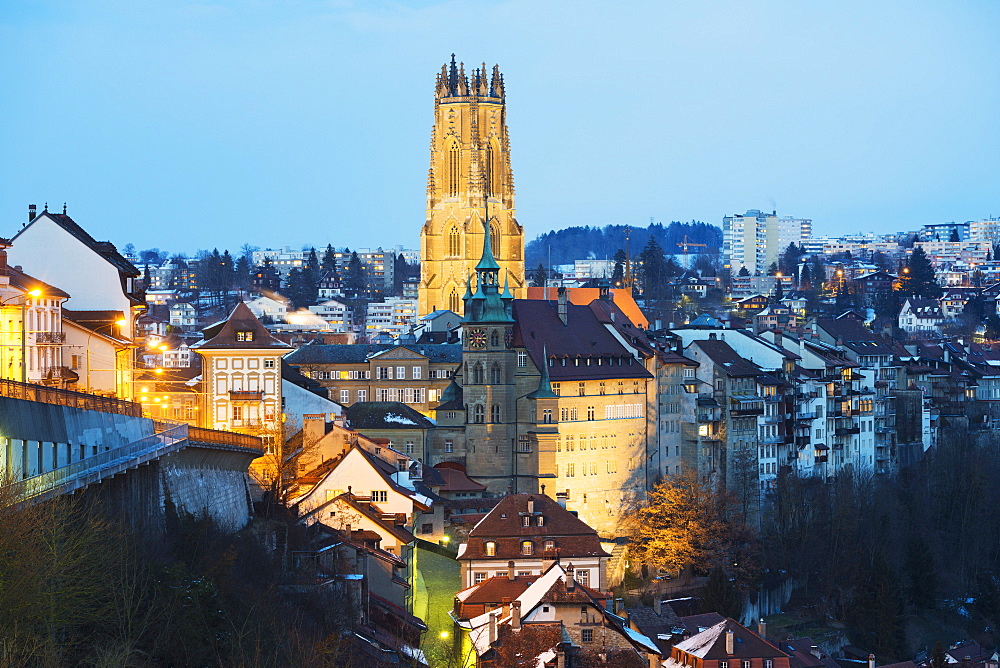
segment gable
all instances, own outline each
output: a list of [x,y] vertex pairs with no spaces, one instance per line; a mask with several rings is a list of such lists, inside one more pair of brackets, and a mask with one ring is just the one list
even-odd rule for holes
[[400,346],[373,355],[370,359],[382,361],[387,360],[426,360],[427,357],[402,346]]

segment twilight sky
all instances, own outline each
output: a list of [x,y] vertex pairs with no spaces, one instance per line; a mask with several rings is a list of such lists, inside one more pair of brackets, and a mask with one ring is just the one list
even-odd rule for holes
[[189,252],[202,248],[319,244],[417,247],[422,223],[435,74],[453,51],[468,65],[499,63],[505,75],[519,219],[529,240],[547,230],[568,226],[698,219],[720,225],[722,216],[756,207],[814,219],[816,234],[914,229],[925,223],[1000,216],[1000,4],[994,0],[843,0],[839,2],[700,0],[619,1],[565,0],[367,0],[1,0],[0,5],[0,236],[13,236],[31,203],[69,206],[69,213],[98,239]]

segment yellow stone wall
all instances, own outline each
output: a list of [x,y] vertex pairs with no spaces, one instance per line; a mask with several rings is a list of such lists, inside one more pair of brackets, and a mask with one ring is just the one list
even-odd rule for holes
[[462,315],[464,308],[462,300],[469,278],[482,254],[484,235],[484,220],[489,216],[495,257],[501,266],[500,280],[509,279],[510,289],[516,298],[526,297],[523,230],[515,218],[514,189],[503,91],[491,96],[489,90],[478,92],[464,90],[470,94],[450,96],[439,87],[435,102],[435,120],[432,132],[430,166],[428,177],[426,222],[421,231],[421,279],[419,287],[419,314],[424,315],[438,309],[449,309]]

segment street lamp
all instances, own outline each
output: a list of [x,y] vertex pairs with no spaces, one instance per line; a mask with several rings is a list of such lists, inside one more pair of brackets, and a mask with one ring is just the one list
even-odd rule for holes
[[28,297],[36,298],[42,295],[41,289],[32,289],[23,294],[13,296],[5,300],[0,301],[0,308],[15,299],[21,298],[21,382],[26,382],[26,313]]

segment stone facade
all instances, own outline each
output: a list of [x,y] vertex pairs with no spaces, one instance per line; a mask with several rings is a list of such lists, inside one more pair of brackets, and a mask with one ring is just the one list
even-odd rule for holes
[[484,65],[467,78],[463,65],[454,63],[454,55],[450,67],[443,66],[437,80],[435,98],[435,120],[431,138],[431,155],[427,189],[427,217],[421,232],[421,278],[418,291],[420,316],[443,308],[463,314],[462,296],[481,250],[484,236],[484,221],[489,220],[495,255],[516,297],[522,297],[525,286],[523,229],[515,219],[514,192],[506,114],[504,81],[497,66],[489,76]]

